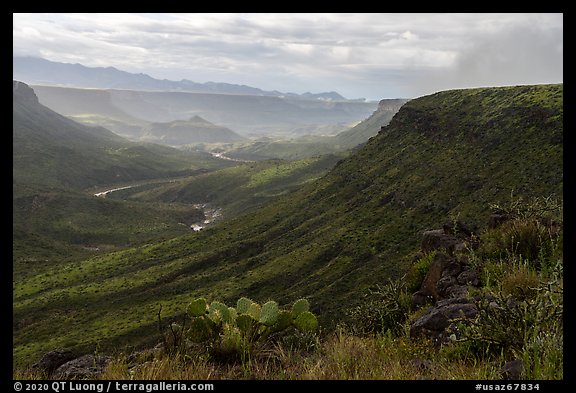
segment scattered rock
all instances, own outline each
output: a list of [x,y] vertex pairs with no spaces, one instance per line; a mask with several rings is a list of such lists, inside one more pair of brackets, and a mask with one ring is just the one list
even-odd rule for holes
[[435,307],[431,307],[427,312],[412,322],[410,329],[410,337],[426,336],[435,340],[440,341],[444,339],[445,331],[450,325],[452,320],[460,318],[472,318],[476,316],[478,312],[476,305],[470,299],[464,298],[453,298],[444,300],[437,302]]
[[72,351],[68,349],[57,349],[44,354],[38,362],[32,365],[32,369],[36,370],[40,370],[45,371],[48,377],[59,367],[64,364],[78,357],[78,355]]
[[489,229],[493,229],[498,227],[503,223],[511,219],[512,217],[506,214],[491,214],[488,219],[488,227]]
[[67,362],[62,365],[55,370],[54,375],[56,379],[64,380],[73,379],[95,379],[104,372],[106,366],[111,359],[109,356],[97,356],[88,354]]
[[425,305],[429,303],[433,303],[434,300],[432,296],[426,294],[420,291],[416,291],[412,296],[412,304],[417,307],[420,307]]
[[522,359],[517,359],[510,361],[506,362],[500,371],[501,375],[504,380],[520,380],[524,368]]
[[443,229],[433,230],[425,231],[423,234],[421,246],[422,251],[426,253],[430,252],[434,250],[446,250],[449,254],[453,253],[457,244],[462,242],[459,239],[452,235],[445,233]]
[[475,287],[481,286],[480,285],[480,280],[479,275],[475,270],[469,269],[468,269],[459,274],[457,278],[457,282],[462,285],[471,285]]
[[468,225],[460,221],[458,221],[451,223],[447,223],[443,225],[443,229],[444,233],[459,237],[465,237],[467,238],[472,236],[474,232],[477,232],[477,228]]
[[449,293],[454,286],[458,284],[456,278],[452,276],[447,275],[443,275],[438,281],[436,287],[437,285],[438,294],[442,297],[444,298],[449,296]]
[[129,367],[134,365],[143,363],[154,359],[161,358],[165,352],[164,348],[163,343],[158,343],[155,347],[150,349],[146,349],[132,353],[126,357],[126,361]]
[[431,297],[434,301],[438,300],[440,296],[438,292],[438,283],[446,266],[454,261],[454,259],[443,253],[439,253],[441,252],[435,254],[433,259],[430,265],[427,273],[421,285],[419,292],[423,295],[427,297]]
[[432,369],[433,364],[430,360],[415,358],[409,360],[409,364],[415,368],[420,370],[421,371],[428,371]]
[[449,262],[445,267],[442,272],[442,277],[457,277],[460,273],[462,270],[462,263],[454,259]]

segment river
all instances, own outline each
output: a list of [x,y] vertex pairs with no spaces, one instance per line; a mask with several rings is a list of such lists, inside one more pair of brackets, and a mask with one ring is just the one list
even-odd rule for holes
[[[210,224],[222,218],[222,209],[210,206],[206,203],[202,204],[194,204],[193,207],[202,211],[205,217],[203,221],[196,222],[190,225],[190,229],[196,232],[202,230]],[[93,196],[105,198],[110,193],[135,187],[141,186],[144,184],[137,184],[121,187],[115,188],[93,194],[95,195]]]

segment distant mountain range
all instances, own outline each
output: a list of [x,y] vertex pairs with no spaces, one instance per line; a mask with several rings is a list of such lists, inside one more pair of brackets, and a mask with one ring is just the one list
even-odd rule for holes
[[367,102],[312,100],[266,96],[219,93],[173,91],[130,90],[95,88],[80,88],[39,85],[31,85],[42,104],[59,113],[86,124],[96,124],[128,137],[139,137],[141,128],[148,123],[164,123],[179,120],[187,120],[196,115],[210,122],[230,129],[244,136],[280,133],[312,134],[320,126],[340,124],[342,126],[356,123],[369,117],[379,105],[375,102]]
[[334,101],[365,101],[364,98],[350,100],[335,92],[311,93],[307,92],[303,94],[287,93],[276,91],[265,91],[258,88],[243,85],[215,82],[198,83],[185,79],[178,81],[173,81],[165,79],[161,80],[142,73],[136,74],[120,70],[113,67],[87,67],[80,64],[76,64],[55,62],[40,58],[28,57],[13,57],[13,79],[22,81],[31,84],[52,85],[70,87],[163,91],[176,91],[247,95],[281,97],[293,98],[309,100]]

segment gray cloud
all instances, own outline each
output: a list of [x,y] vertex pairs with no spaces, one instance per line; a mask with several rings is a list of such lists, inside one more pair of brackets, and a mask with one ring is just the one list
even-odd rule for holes
[[78,62],[88,66],[112,66],[132,72],[145,72],[156,78],[188,79],[203,83],[209,80],[253,85],[264,89],[299,92],[335,90],[350,98],[361,97],[376,99],[391,97],[411,97],[449,88],[491,85],[562,82],[563,14],[14,14],[13,19],[13,55],[35,55],[55,61]]

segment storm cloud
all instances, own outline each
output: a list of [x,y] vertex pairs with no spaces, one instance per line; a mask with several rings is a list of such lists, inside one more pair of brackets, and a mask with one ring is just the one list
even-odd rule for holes
[[126,71],[146,73],[155,78],[176,80],[187,79],[197,82],[215,81],[249,85],[263,89],[298,93],[335,90],[349,98],[364,97],[370,99],[413,97],[451,88],[563,82],[563,14],[362,14],[13,14],[13,54],[41,57],[54,61],[78,63],[88,66],[112,66]]

